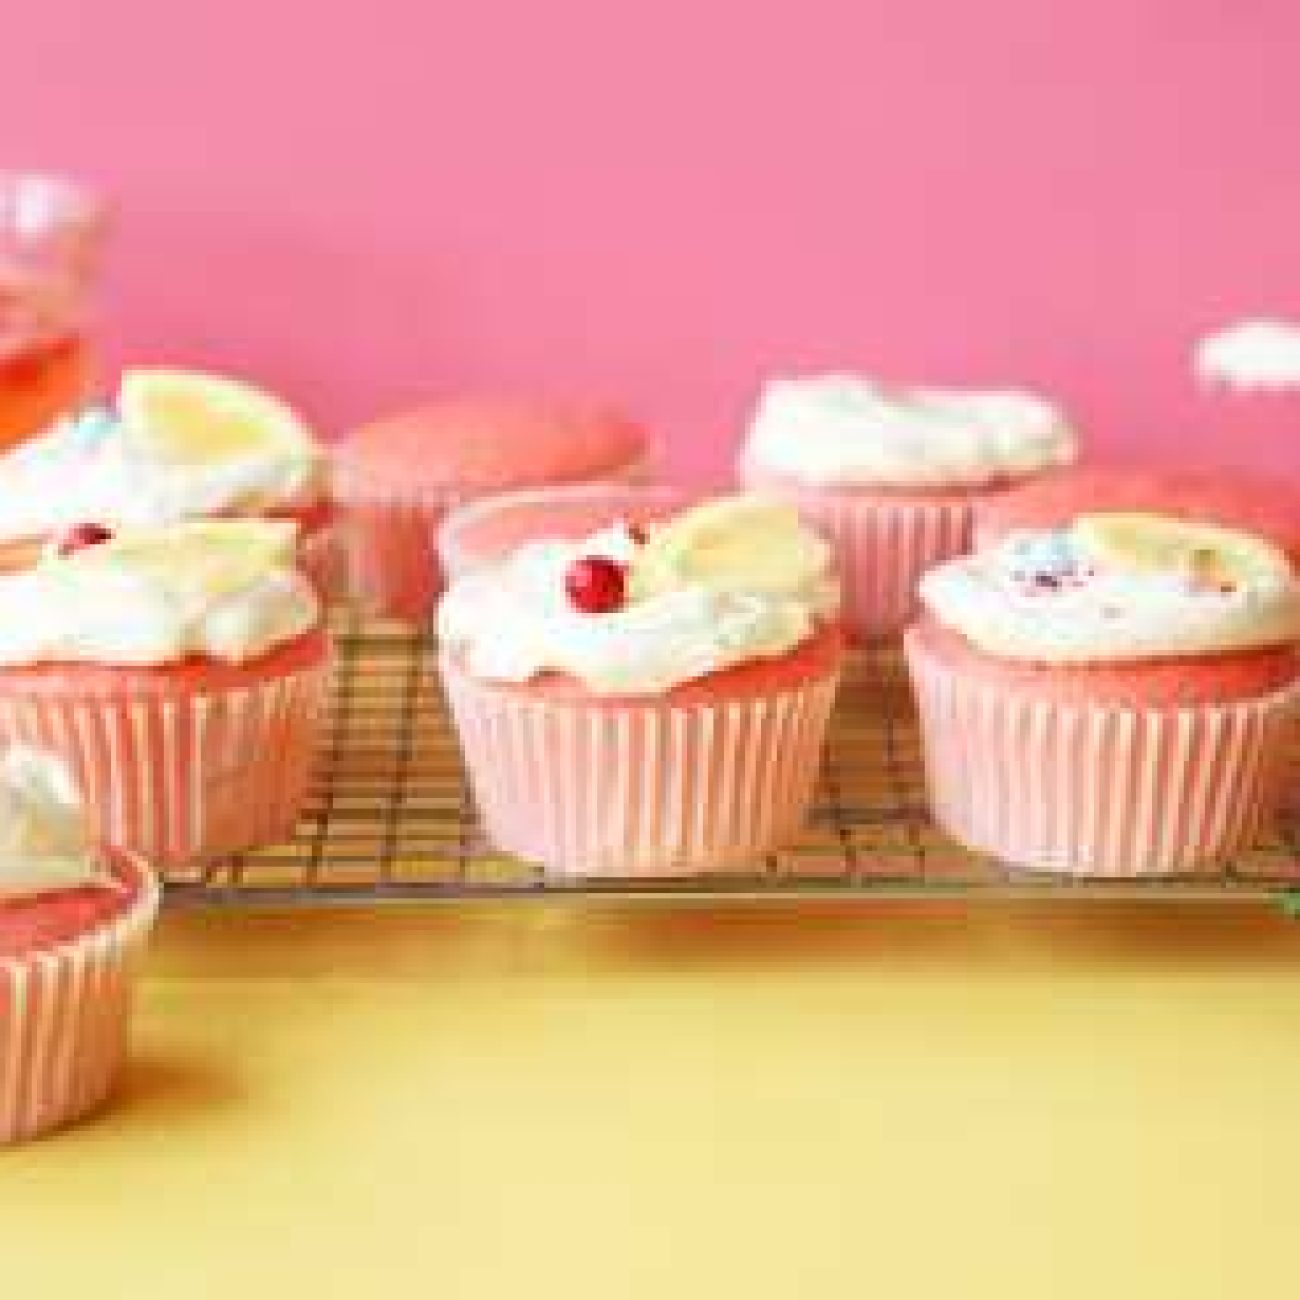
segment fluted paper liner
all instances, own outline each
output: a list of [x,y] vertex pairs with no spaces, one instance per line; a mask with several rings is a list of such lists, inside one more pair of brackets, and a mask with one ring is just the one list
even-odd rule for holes
[[443,657],[443,678],[486,833],[498,848],[566,877],[671,875],[750,868],[799,833],[813,795],[823,739],[837,684],[835,673],[766,695],[707,703],[554,701],[478,681]]
[[328,690],[330,665],[329,661],[263,683],[211,693],[125,698],[0,694],[0,741],[19,742],[54,753],[70,766],[84,797],[97,839],[137,853],[161,868],[170,869],[289,837],[306,794]]
[[[828,490],[820,492],[808,489],[788,495],[803,517],[834,546],[842,584],[842,617],[849,630],[861,638],[885,637],[901,631],[918,612],[917,584],[924,571],[970,550],[974,524],[974,507],[970,497],[928,499],[901,494],[897,501]],[[779,497],[785,495],[779,486],[755,479],[756,489]]]
[[347,599],[349,580],[345,525],[341,520],[335,519],[302,535],[298,542],[297,565],[312,583],[322,602],[333,603]]
[[109,1094],[125,1055],[135,963],[155,919],[160,895],[156,879],[146,872],[139,894],[123,914],[100,925],[85,935],[28,955],[0,959],[0,1144],[29,1138],[70,1122],[98,1106]]
[[918,703],[930,800],[935,819],[958,841],[1020,867],[1047,872],[1118,877],[1182,875],[1215,871],[1255,843],[1278,807],[1284,774],[1287,732],[1300,702],[1300,685],[1256,699],[1213,705],[1148,708],[1041,700],[972,680],[934,661],[909,640],[908,657]]

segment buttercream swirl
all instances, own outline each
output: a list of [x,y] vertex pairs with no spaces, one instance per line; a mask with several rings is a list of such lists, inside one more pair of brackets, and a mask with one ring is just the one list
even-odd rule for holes
[[1197,375],[1204,382],[1244,390],[1292,389],[1300,386],[1300,324],[1274,319],[1250,319],[1229,326],[1206,337],[1197,345],[1194,362]]
[[269,441],[254,453],[210,460],[161,456],[154,442],[106,408],[93,408],[57,422],[41,436],[0,457],[0,541],[43,536],[89,520],[114,527],[162,525],[205,516],[308,505],[320,499],[324,464],[319,450],[305,437],[299,445]]
[[[994,548],[952,560],[928,572],[921,580],[920,597],[931,615],[984,651],[997,657],[1051,664],[1078,665],[1211,656],[1300,642],[1300,584],[1280,554],[1252,572],[1236,571],[1231,581],[1214,580],[1178,564],[1133,567],[1091,546],[1087,532],[1076,524],[1073,528],[1012,534]],[[1262,551],[1266,544],[1252,541],[1252,549]]]
[[[651,695],[742,663],[783,656],[804,642],[838,605],[838,587],[830,571],[829,547],[798,524],[793,512],[736,497],[736,533],[725,537],[726,528],[711,528],[707,541],[670,544],[658,545],[654,533],[646,545],[622,523],[575,542],[543,538],[523,544],[494,564],[458,578],[441,601],[437,617],[438,637],[471,674],[490,680],[522,683],[547,673],[565,674],[599,695]],[[596,556],[611,559],[629,572],[631,598],[616,611],[594,615],[576,609],[566,594],[565,577],[577,559]],[[763,528],[768,543],[754,572],[738,571],[732,560],[745,549],[731,549],[748,528]]]
[[31,896],[94,885],[113,883],[111,874],[104,870],[93,848],[80,797],[65,766],[52,755],[15,745],[0,755],[0,899]]
[[52,553],[32,569],[0,577],[0,666],[24,666],[52,662],[86,662],[130,666],[161,666],[195,656],[236,664],[257,658],[316,626],[320,610],[312,585],[292,565],[295,525],[287,522],[229,520],[125,531],[111,541],[63,557]]
[[741,458],[747,467],[788,477],[811,486],[926,488],[978,486],[1070,463],[1076,452],[1075,436],[1060,410],[1043,398],[1021,391],[975,391],[887,385],[856,375],[831,374],[770,381],[763,389]]

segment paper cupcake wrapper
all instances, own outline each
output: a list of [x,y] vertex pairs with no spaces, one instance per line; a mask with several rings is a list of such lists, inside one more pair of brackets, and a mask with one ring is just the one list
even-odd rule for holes
[[298,566],[311,582],[324,603],[336,603],[346,599],[349,591],[348,558],[345,536],[346,531],[343,522],[336,520],[303,535],[299,540],[297,558]]
[[29,956],[0,960],[0,1143],[13,1143],[67,1124],[98,1106],[109,1094],[125,1055],[135,965],[156,916],[159,899],[158,883],[149,875],[138,898],[122,916],[80,938]]
[[0,696],[0,740],[21,742],[59,755],[74,771],[99,840],[137,853],[166,870],[289,837],[306,794],[327,699],[330,665],[326,663],[272,681],[217,693],[159,698],[42,697]]
[[481,683],[445,661],[442,675],[487,837],[499,848],[563,877],[676,875],[751,867],[798,833],[811,802],[826,726],[838,682],[835,674],[795,689],[711,704],[553,702]]
[[[877,638],[896,634],[912,621],[918,611],[917,585],[922,574],[933,566],[970,551],[975,509],[969,499],[909,499],[901,496],[896,502],[856,496],[850,493],[803,491],[789,497],[804,518],[835,547],[842,585],[843,617],[848,630],[860,638]],[[760,490],[779,496],[782,489],[762,482]]]
[[1180,875],[1214,871],[1256,842],[1280,802],[1287,732],[1300,701],[1300,686],[1257,699],[1219,705],[1158,709],[1060,703],[1034,699],[972,682],[936,663],[909,643],[908,656],[918,702],[930,799],[935,818],[956,840],[1019,867],[1048,872],[1119,877]]
[[427,497],[418,501],[391,500],[383,503],[355,504],[349,509],[347,580],[349,592],[365,609],[380,616],[418,623],[428,618],[444,582],[433,541],[442,518],[455,502],[450,493],[444,498]]
[[[346,502],[346,583],[351,596],[373,614],[419,624],[431,617],[433,606],[446,584],[437,549],[437,535],[444,516],[454,507],[481,494],[468,494],[449,489],[400,492],[381,488],[340,461],[335,475],[340,499]],[[643,456],[620,472],[593,481],[640,483],[648,478],[650,459]]]

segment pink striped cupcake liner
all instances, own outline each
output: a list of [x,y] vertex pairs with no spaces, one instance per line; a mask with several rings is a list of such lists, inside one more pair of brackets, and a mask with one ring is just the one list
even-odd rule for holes
[[916,587],[925,570],[971,550],[975,508],[971,496],[933,497],[899,495],[896,500],[844,492],[788,489],[761,477],[747,476],[741,472],[754,489],[776,497],[787,497],[799,510],[802,517],[834,546],[842,584],[842,616],[846,627],[857,637],[869,640],[899,633],[920,611]]
[[387,496],[380,500],[371,500],[354,491],[347,513],[347,551],[346,578],[349,594],[372,614],[418,623],[428,617],[444,583],[433,541],[442,518],[457,501],[453,494],[422,493],[403,499]]
[[81,789],[99,840],[138,853],[165,870],[288,838],[307,793],[328,693],[331,666],[328,661],[294,673],[238,689],[119,699],[99,696],[0,694],[0,740],[20,742],[56,754],[69,765]]
[[539,864],[556,877],[639,877],[750,869],[799,833],[812,799],[824,734],[835,694],[838,673],[772,693],[707,703],[557,701],[476,680],[444,656],[441,672],[487,837],[502,851]]
[[348,592],[348,559],[343,522],[336,520],[303,535],[299,540],[297,559],[298,566],[313,585],[323,602],[334,603],[346,599]]
[[1213,873],[1256,842],[1279,806],[1286,761],[1285,739],[1300,704],[1300,684],[1263,697],[1218,705],[1140,708],[1049,701],[973,681],[935,662],[908,637],[908,659],[918,703],[931,808],[938,823],[959,842],[1028,870],[1084,876],[1135,877]]
[[135,969],[158,910],[159,887],[151,873],[142,869],[143,885],[127,911],[76,939],[18,957],[0,958],[0,1144],[31,1138],[74,1121],[100,1105],[109,1094],[125,1056]]
[[821,527],[838,552],[843,575],[846,623],[861,637],[884,637],[899,632],[918,612],[917,584],[924,571],[969,550],[973,523],[973,510],[969,501],[946,500],[859,504],[830,497],[805,508],[815,526]]

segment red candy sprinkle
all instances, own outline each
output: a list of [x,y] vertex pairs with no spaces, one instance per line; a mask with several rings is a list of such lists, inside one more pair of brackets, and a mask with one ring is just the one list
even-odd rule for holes
[[626,573],[624,567],[615,561],[602,556],[586,556],[573,561],[565,576],[565,588],[570,601],[578,611],[588,614],[599,614],[612,612],[621,608],[625,601]]
[[103,525],[92,522],[84,522],[71,527],[60,536],[57,543],[57,551],[60,556],[67,556],[83,549],[110,541],[113,536],[112,531]]

